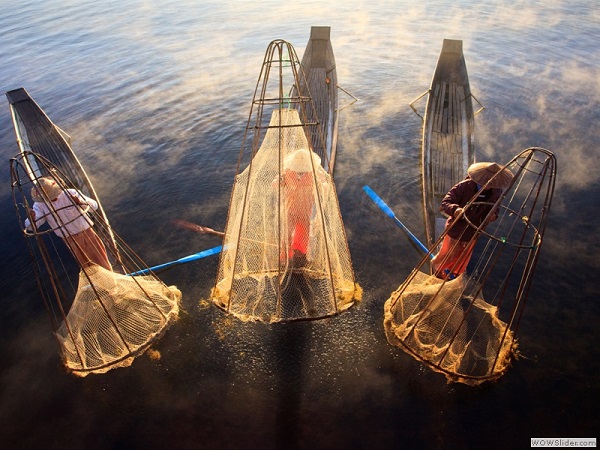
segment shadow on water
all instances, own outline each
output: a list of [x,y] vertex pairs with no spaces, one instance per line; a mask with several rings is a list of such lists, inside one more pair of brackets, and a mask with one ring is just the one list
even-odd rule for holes
[[291,322],[277,325],[272,331],[269,342],[273,352],[273,369],[278,389],[275,393],[276,403],[276,421],[275,425],[276,433],[275,440],[278,448],[286,448],[290,449],[297,448],[302,436],[301,408],[306,376],[308,347],[310,347],[310,337],[312,326],[312,322]]

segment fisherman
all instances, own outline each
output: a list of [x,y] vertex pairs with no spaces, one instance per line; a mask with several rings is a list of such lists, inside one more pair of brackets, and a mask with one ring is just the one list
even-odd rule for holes
[[301,265],[305,264],[309,241],[311,219],[315,202],[315,182],[313,178],[313,172],[318,178],[319,183],[327,181],[327,175],[321,164],[320,157],[315,153],[305,148],[301,148],[284,157],[284,169],[282,180],[286,202],[287,214],[287,240],[288,256]]
[[[473,251],[477,239],[478,229],[482,230],[491,222],[497,219],[498,213],[497,203],[504,189],[510,185],[513,175],[510,170],[493,162],[480,162],[471,165],[467,171],[467,177],[452,187],[442,200],[440,210],[449,216],[445,226],[448,231],[444,238],[440,251],[431,260],[433,272],[439,278],[453,278],[465,272]],[[465,210],[464,208],[472,199],[474,203]]]
[[98,207],[98,203],[75,189],[69,189],[63,190],[51,175],[37,179],[37,187],[32,187],[31,196],[34,201],[29,218],[25,220],[25,226],[28,231],[33,227],[37,229],[47,221],[55,234],[63,239],[82,268],[96,264],[112,272],[112,268],[104,244],[92,228],[93,222],[85,213],[90,207],[95,211]]

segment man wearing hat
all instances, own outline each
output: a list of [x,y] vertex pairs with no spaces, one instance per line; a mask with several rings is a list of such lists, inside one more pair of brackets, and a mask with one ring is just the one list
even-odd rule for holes
[[90,207],[95,211],[98,207],[98,203],[75,189],[63,189],[51,175],[37,179],[37,187],[31,188],[31,195],[34,203],[30,212],[30,219],[25,219],[25,227],[31,230],[32,224],[36,230],[47,221],[55,234],[63,239],[81,266],[86,267],[96,263],[108,270],[112,270],[104,244],[92,228],[93,222],[85,213]]
[[[448,231],[444,239],[439,253],[433,257],[431,263],[435,275],[441,278],[448,276],[455,277],[465,272],[473,251],[476,241],[476,233],[479,228],[483,229],[490,222],[496,220],[498,214],[496,203],[500,198],[504,189],[510,185],[513,175],[508,169],[492,162],[479,162],[471,165],[468,169],[466,178],[452,187],[441,202],[440,210],[449,216],[445,226]],[[466,209],[463,209],[472,199],[473,203]]]
[[288,258],[295,256],[301,260],[305,260],[308,247],[310,228],[310,223],[315,201],[313,173],[317,174],[318,182],[326,181],[326,173],[321,165],[320,157],[315,153],[305,148],[301,148],[291,153],[284,158],[284,172],[282,178],[288,215]]

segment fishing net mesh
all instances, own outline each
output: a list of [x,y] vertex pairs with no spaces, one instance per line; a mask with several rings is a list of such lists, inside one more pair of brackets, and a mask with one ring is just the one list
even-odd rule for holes
[[80,272],[77,293],[69,311],[56,333],[57,338],[62,349],[65,365],[77,375],[84,376],[89,372],[102,373],[117,367],[130,366],[136,356],[143,352],[153,341],[163,333],[167,324],[178,317],[181,292],[173,286],[168,287],[151,276],[129,276],[115,273],[95,265]]
[[317,318],[332,315],[349,308],[359,296],[359,287],[355,284],[350,256],[333,180],[323,168],[319,157],[311,151],[297,109],[274,109],[263,141],[247,168],[237,175],[234,182],[226,230],[216,284],[212,293],[213,301],[219,306],[243,320],[257,320],[268,322]]
[[445,281],[418,271],[408,285],[394,292],[385,303],[384,329],[389,342],[395,345],[402,346],[419,359],[429,362],[434,369],[446,374],[452,380],[475,385],[483,381],[499,377],[506,371],[513,354],[513,333],[508,328],[507,324],[498,318],[498,308],[486,302],[482,297],[481,290],[463,275],[453,280]]

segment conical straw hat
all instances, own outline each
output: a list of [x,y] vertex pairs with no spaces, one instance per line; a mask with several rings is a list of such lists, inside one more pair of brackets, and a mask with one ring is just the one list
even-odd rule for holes
[[509,186],[513,178],[512,172],[508,169],[493,162],[481,162],[472,164],[468,169],[467,172],[471,179],[482,186],[487,184],[487,188],[501,188],[503,189]]
[[319,167],[321,163],[320,157],[315,153],[304,148],[300,148],[302,149],[297,150],[285,157],[284,162],[284,168],[289,169],[295,172],[300,173],[308,172],[312,171],[311,156],[312,156],[315,168]]
[[31,192],[32,199],[36,202],[43,202],[44,198],[40,191],[41,190],[43,191],[47,199],[52,200],[56,199],[62,191],[61,187],[58,184],[52,177],[43,177],[38,179],[38,187],[32,187]]

